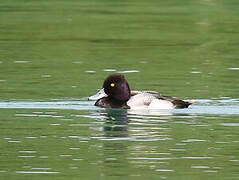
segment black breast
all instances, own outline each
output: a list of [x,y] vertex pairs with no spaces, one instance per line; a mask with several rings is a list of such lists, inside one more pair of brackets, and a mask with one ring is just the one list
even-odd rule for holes
[[130,109],[130,108],[125,102],[121,102],[117,100],[107,97],[104,97],[96,101],[95,106],[97,106],[107,108],[119,108]]

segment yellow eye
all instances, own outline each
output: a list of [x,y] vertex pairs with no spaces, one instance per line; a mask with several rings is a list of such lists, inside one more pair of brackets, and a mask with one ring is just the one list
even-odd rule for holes
[[116,85],[113,83],[111,83],[110,86],[113,87]]

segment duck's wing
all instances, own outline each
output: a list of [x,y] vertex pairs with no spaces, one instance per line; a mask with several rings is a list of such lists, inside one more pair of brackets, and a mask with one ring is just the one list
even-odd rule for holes
[[190,101],[184,101],[180,99],[175,98],[170,96],[162,96],[158,98],[164,100],[169,101],[173,104],[175,108],[186,108],[190,105],[194,103]]
[[146,92],[142,92],[130,97],[130,99],[127,103],[127,105],[134,109],[138,108],[161,109],[167,109],[182,108],[186,108],[194,102],[186,101],[185,101],[169,96],[163,96],[161,95],[157,92],[150,93]]
[[162,95],[160,93],[156,91],[146,90],[140,91],[134,90],[132,91],[131,92],[131,96],[138,95],[139,94],[143,94],[141,93],[145,94],[145,93],[153,96],[158,97]]
[[131,97],[128,101],[127,104],[131,107],[137,107],[135,108],[140,107],[149,106],[149,105],[152,101],[154,99],[158,99],[155,96],[149,93],[144,92],[140,91],[142,92],[136,94],[132,96]]

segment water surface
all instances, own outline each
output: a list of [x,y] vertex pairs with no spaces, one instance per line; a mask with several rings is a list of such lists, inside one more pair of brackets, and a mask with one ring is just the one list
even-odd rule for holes
[[[238,50],[239,27],[238,23],[239,11],[239,4],[237,0],[197,0],[173,0],[169,1],[155,0],[138,0],[112,1],[104,0],[32,1],[9,0],[0,3],[0,172],[0,179],[10,179],[14,180],[25,179],[107,179],[111,180],[118,179],[198,179],[221,180],[238,179],[239,175],[238,139],[239,125],[238,75],[239,71]],[[104,109],[96,107],[86,98],[100,89],[106,76],[114,72],[123,73],[133,90],[155,90],[165,95],[169,95],[184,99],[195,99],[197,103],[187,109],[164,111],[141,111]]]
[[0,172],[2,177],[11,177],[15,179],[26,177],[33,178],[55,178],[60,179],[71,178],[76,179],[80,177],[92,179],[134,179],[157,178],[161,179],[193,178],[221,179],[221,176],[229,179],[238,177],[238,128],[239,102],[235,99],[228,99],[224,100],[199,100],[188,109],[170,110],[142,110],[138,111],[118,109],[107,109],[95,107],[91,101],[60,101],[38,102],[0,102],[1,143],[2,147]]

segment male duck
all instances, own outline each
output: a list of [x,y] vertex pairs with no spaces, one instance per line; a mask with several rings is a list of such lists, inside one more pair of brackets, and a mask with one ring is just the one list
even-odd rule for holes
[[103,107],[106,108],[115,108],[136,109],[165,109],[186,108],[193,103],[191,102],[185,101],[168,96],[163,96],[159,93],[155,91],[131,91],[128,83],[124,76],[120,74],[112,74],[107,77],[104,82],[103,87],[97,94],[89,97],[90,100],[97,100],[95,104],[97,106]]

